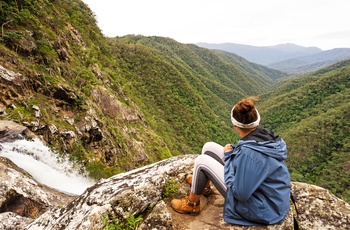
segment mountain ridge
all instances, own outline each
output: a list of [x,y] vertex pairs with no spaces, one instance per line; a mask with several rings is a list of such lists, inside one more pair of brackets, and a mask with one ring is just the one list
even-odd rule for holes
[[330,65],[350,58],[350,48],[334,48],[336,49],[327,50],[322,52],[311,55],[305,56],[301,56],[296,58],[284,60],[285,61],[273,63],[268,65],[268,67],[286,72],[295,74],[313,71],[317,70]]
[[267,66],[268,65],[282,60],[289,59],[294,57],[305,56],[322,52],[321,48],[313,47],[304,47],[290,43],[283,44],[279,44],[274,46],[258,46],[248,45],[233,43],[220,43],[216,44],[210,43],[195,43],[200,47],[212,49],[218,49],[233,53],[243,57],[250,61],[263,65]]
[[350,58],[350,48],[336,48],[329,50],[322,50],[316,47],[305,47],[293,44],[292,43],[280,44],[273,46],[255,46],[232,43],[222,43],[218,44],[204,43],[196,43],[198,46],[211,49],[218,49],[234,53],[243,57],[252,62],[267,66],[270,68],[276,69],[291,74],[297,74],[314,71],[321,68],[335,63]]

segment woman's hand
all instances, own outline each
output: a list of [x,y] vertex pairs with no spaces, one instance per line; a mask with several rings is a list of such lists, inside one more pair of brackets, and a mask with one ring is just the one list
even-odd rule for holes
[[224,147],[224,152],[229,152],[233,150],[233,148],[231,144],[226,144]]

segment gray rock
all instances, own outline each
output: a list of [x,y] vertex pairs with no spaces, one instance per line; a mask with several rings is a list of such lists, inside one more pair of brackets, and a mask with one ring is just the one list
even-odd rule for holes
[[[188,155],[184,156],[178,156],[165,160],[137,169],[102,180],[93,186],[89,188],[78,198],[69,205],[61,209],[52,209],[45,213],[28,226],[26,229],[33,229],[37,230],[42,229],[101,229],[103,226],[102,216],[106,216],[112,220],[120,223],[132,216],[138,216],[148,212],[149,207],[157,207],[162,201],[162,193],[165,182],[170,179],[185,172],[189,172],[193,166],[194,155]],[[167,216],[167,213],[161,215],[157,214],[152,214],[155,216]],[[158,220],[162,222],[165,220]]]
[[12,81],[16,79],[16,77],[21,76],[21,74],[20,73],[16,73],[10,70],[8,70],[2,66],[0,64],[0,77],[1,77],[6,80],[8,81]]
[[23,217],[12,212],[3,212],[5,213],[0,213],[0,229],[5,230],[15,230],[24,229],[27,225],[33,221],[33,219],[31,218]]
[[52,189],[40,184],[33,180],[30,175],[18,167],[8,159],[0,156],[0,229],[17,229],[15,230],[23,229],[31,222],[49,209],[55,207],[61,207],[72,201],[74,197],[69,195],[58,192]]
[[295,219],[298,224],[299,229],[350,229],[350,205],[344,201],[338,198],[329,192],[329,190],[313,185],[297,182],[292,182],[292,199],[293,199],[296,211]]
[[41,116],[41,112],[39,107],[35,105],[33,105],[32,108],[34,111],[34,115],[36,118],[40,118]]
[[3,142],[11,142],[18,139],[24,139],[22,138],[31,139],[35,137],[35,135],[29,129],[16,123],[11,121],[1,120],[0,121],[0,143]]
[[167,211],[167,207],[165,201],[161,201],[156,204],[156,205],[152,210],[152,211],[148,216],[138,228],[139,230],[144,229],[144,230],[151,229],[164,230],[173,229],[173,222],[171,216],[171,214]]
[[52,136],[54,134],[59,131],[58,130],[58,129],[54,124],[50,124],[48,127]]

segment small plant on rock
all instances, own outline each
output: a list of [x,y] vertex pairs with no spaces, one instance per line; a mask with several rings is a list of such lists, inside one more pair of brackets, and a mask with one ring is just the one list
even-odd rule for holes
[[162,196],[163,199],[166,200],[171,197],[178,192],[180,184],[176,181],[177,180],[171,179],[167,181],[166,182],[163,189]]
[[134,230],[142,223],[143,219],[141,216],[135,217],[135,215],[130,215],[126,218],[125,222],[121,222],[118,218],[112,219],[114,220],[109,220],[107,216],[104,214],[101,215],[101,216],[104,228],[102,229],[107,230]]

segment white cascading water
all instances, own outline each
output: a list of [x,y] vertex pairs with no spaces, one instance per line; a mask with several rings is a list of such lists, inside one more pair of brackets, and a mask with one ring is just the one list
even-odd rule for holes
[[8,158],[12,161],[19,167],[23,169],[31,175],[37,182],[66,193],[79,195],[83,193],[85,189],[96,183],[87,177],[79,173],[78,171],[68,159],[61,158],[50,149],[42,143],[38,138],[32,141],[24,140],[16,140],[15,142],[7,143],[0,143],[0,156]]

